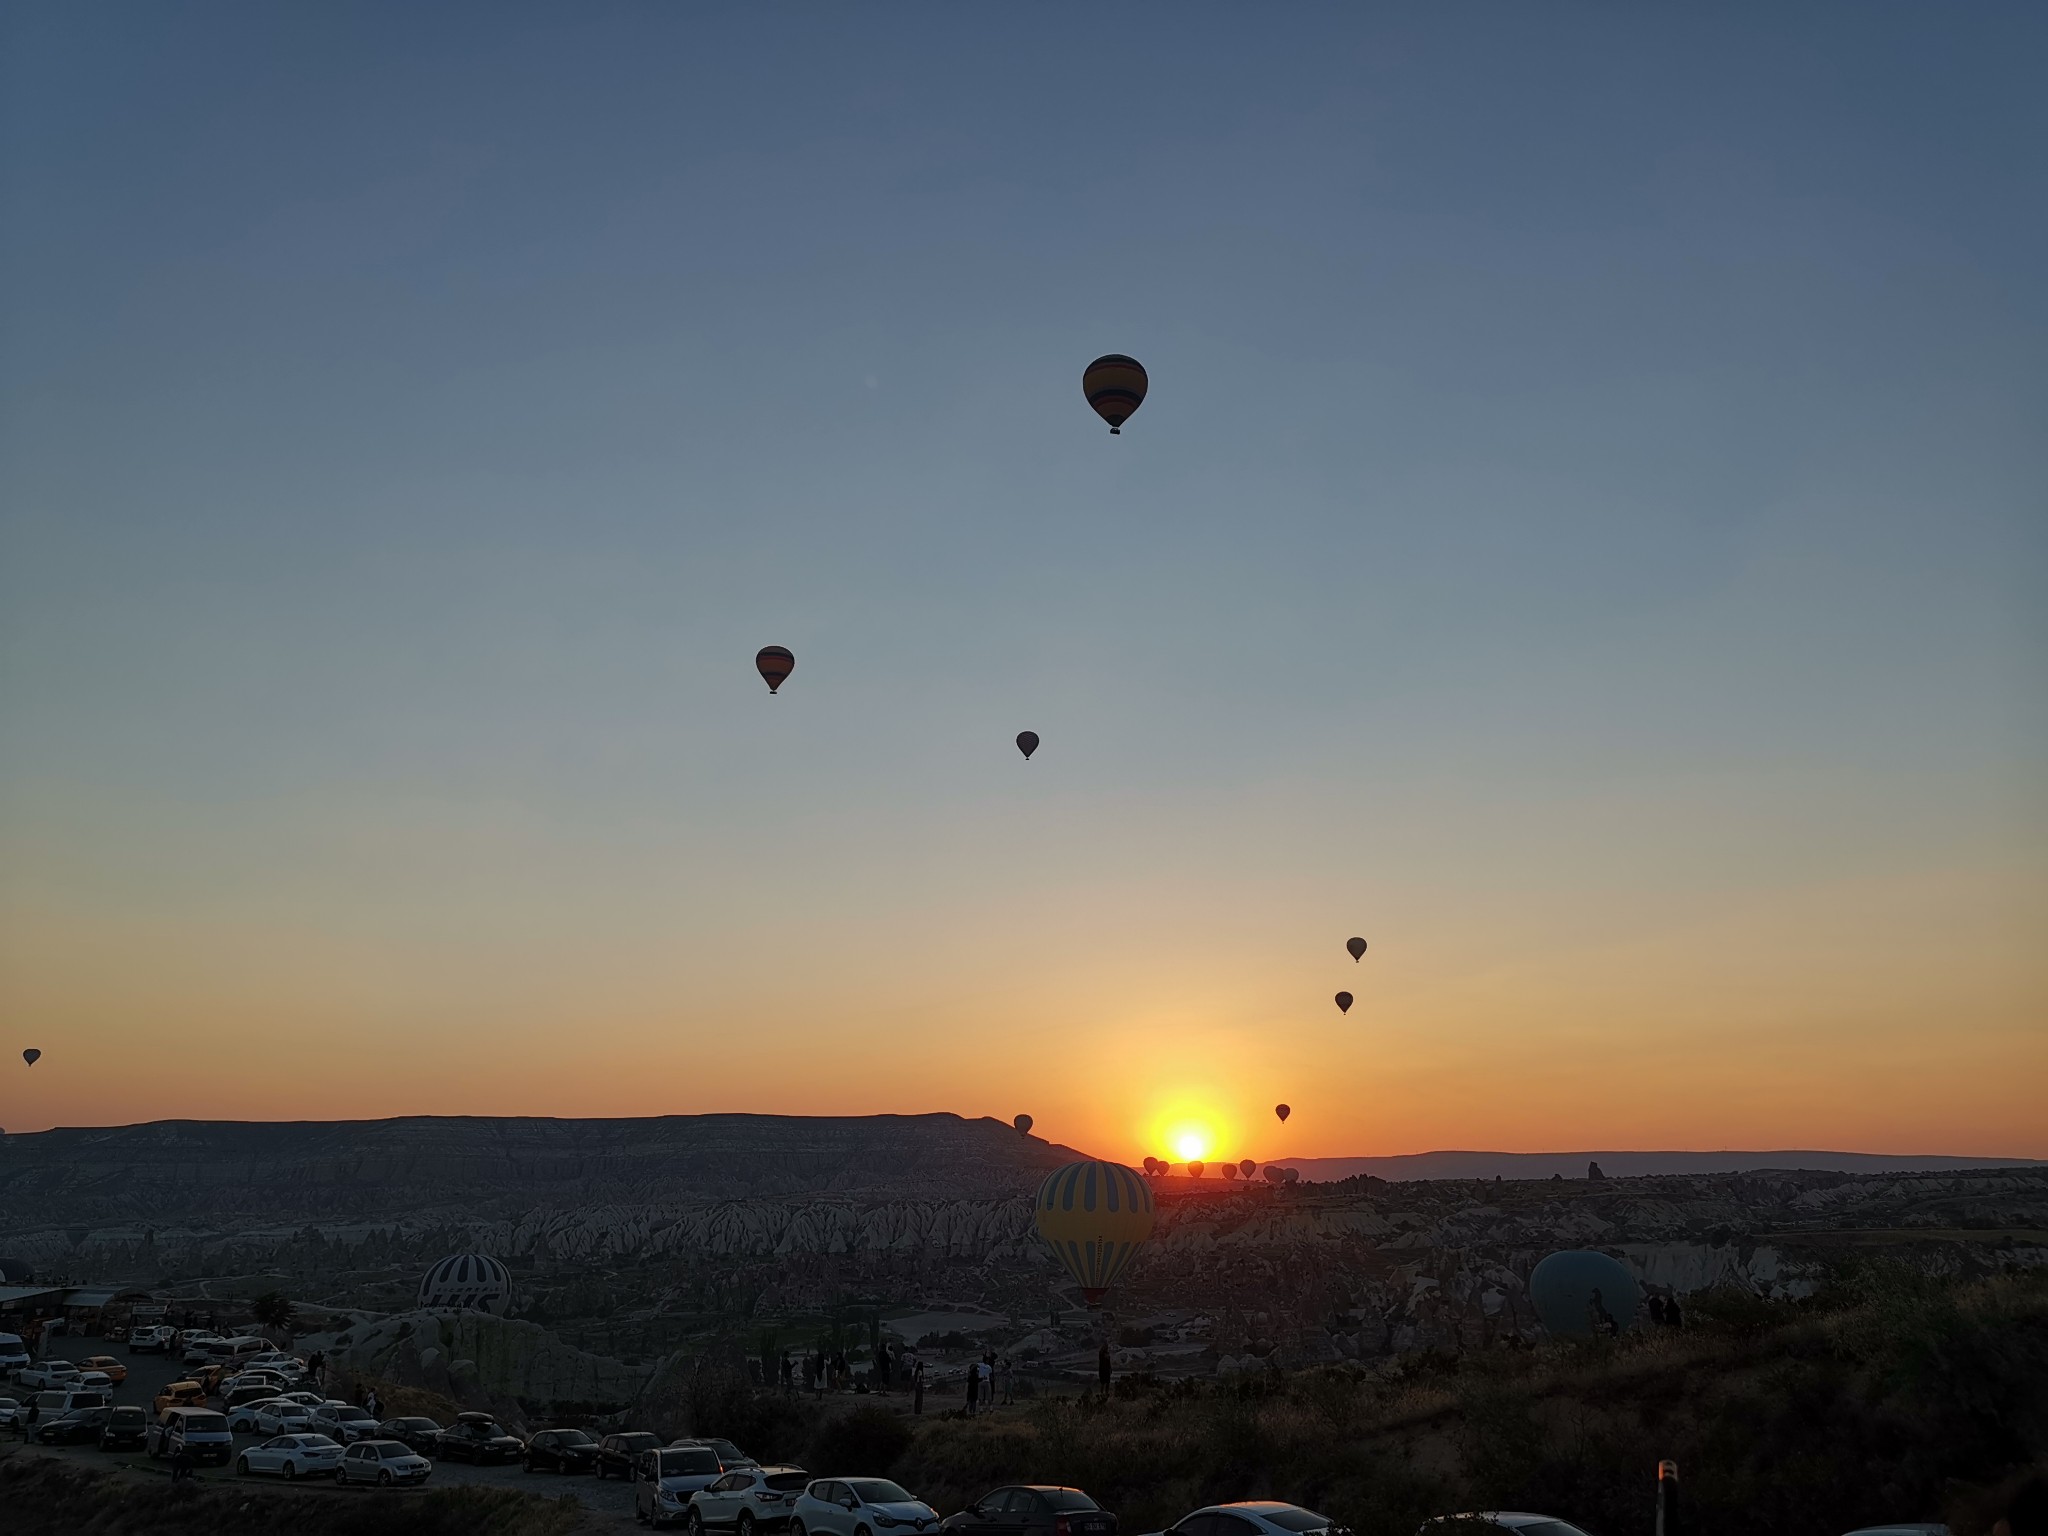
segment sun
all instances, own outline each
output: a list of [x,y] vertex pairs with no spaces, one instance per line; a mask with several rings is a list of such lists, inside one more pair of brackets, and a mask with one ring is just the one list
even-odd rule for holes
[[1206,1129],[1198,1126],[1188,1126],[1177,1129],[1172,1136],[1173,1147],[1180,1160],[1189,1162],[1201,1160],[1207,1157],[1211,1144],[1211,1139]]

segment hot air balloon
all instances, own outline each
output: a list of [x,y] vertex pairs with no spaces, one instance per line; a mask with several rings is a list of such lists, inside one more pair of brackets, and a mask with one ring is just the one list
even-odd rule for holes
[[1284,1124],[1291,1114],[1291,1107],[1287,1104],[1283,1103],[1275,1106],[1275,1113],[1278,1120]]
[[1234,1164],[1226,1162],[1219,1165],[1219,1171],[1227,1181],[1234,1181],[1239,1175],[1239,1168]]
[[1190,1160],[1187,1165],[1190,1176],[1197,1179],[1203,1176],[1205,1165],[1201,1160]]
[[1360,961],[1367,950],[1367,941],[1361,937],[1353,937],[1347,941],[1346,948],[1356,963]]
[[1027,1113],[1021,1113],[1014,1117],[1013,1122],[1014,1127],[1021,1135],[1028,1136],[1034,1123],[1033,1117]]
[[780,686],[793,671],[795,662],[793,653],[784,647],[771,645],[762,648],[757,654],[756,661],[757,669],[773,694],[778,692]]
[[1085,368],[1083,379],[1084,392],[1091,408],[1106,421],[1112,434],[1119,434],[1121,426],[1142,404],[1148,389],[1148,377],[1142,365],[1135,359],[1123,354],[1109,354],[1098,358]]
[[1016,743],[1027,762],[1039,745],[1040,739],[1037,733],[1027,730],[1019,733],[1016,739]]
[[1159,1170],[1159,1163],[1157,1157],[1147,1156],[1143,1162],[1144,1170],[1148,1176],[1155,1176]]
[[1578,1334],[1615,1331],[1629,1327],[1636,1314],[1640,1298],[1639,1286],[1630,1271],[1616,1259],[1595,1250],[1553,1252],[1536,1265],[1530,1276],[1528,1287],[1529,1300],[1546,1328],[1554,1334]]
[[1152,1230],[1155,1210],[1150,1190],[1131,1169],[1109,1161],[1081,1161],[1058,1168],[1041,1184],[1034,1209],[1037,1230],[1077,1281],[1089,1306],[1095,1306]]
[[1256,1173],[1257,1165],[1254,1160],[1246,1158],[1239,1165],[1242,1175],[1249,1180]]
[[28,1048],[21,1053],[25,1064],[32,1065],[39,1060],[42,1053],[40,1049],[34,1048]]
[[1335,1002],[1341,1012],[1348,1012],[1353,1000],[1352,993],[1341,991],[1335,995]]
[[1269,1183],[1277,1185],[1283,1182],[1285,1170],[1275,1165],[1267,1165],[1263,1170],[1263,1175]]

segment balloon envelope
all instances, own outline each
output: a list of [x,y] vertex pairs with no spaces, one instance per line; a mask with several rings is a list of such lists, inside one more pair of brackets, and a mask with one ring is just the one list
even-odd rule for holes
[[1187,1165],[1190,1175],[1198,1179],[1202,1177],[1206,1166],[1201,1160],[1191,1160]]
[[1112,434],[1119,434],[1121,426],[1142,404],[1148,389],[1149,381],[1145,369],[1136,359],[1122,354],[1109,354],[1098,358],[1086,367],[1083,378],[1084,392],[1089,404],[1108,425]]
[[1239,1170],[1236,1165],[1227,1162],[1219,1165],[1219,1172],[1229,1181],[1234,1181],[1239,1175]]
[[1089,1305],[1095,1305],[1152,1231],[1155,1209],[1151,1193],[1136,1173],[1120,1164],[1090,1160],[1065,1165],[1049,1175],[1040,1187],[1034,1211],[1037,1230],[1079,1284]]
[[1257,1166],[1254,1160],[1247,1158],[1242,1161],[1239,1166],[1242,1174],[1248,1179],[1255,1173]]
[[22,1051],[22,1056],[25,1063],[32,1065],[39,1059],[42,1053],[40,1049],[30,1048]]
[[1040,739],[1037,733],[1028,730],[1019,733],[1016,739],[1016,743],[1027,762],[1039,745]]
[[773,694],[779,691],[779,687],[788,677],[794,669],[794,654],[784,647],[771,645],[762,648],[757,654],[756,661],[757,669]]
[[1347,991],[1341,991],[1335,995],[1335,1001],[1341,1012],[1347,1012],[1353,1002],[1353,996]]
[[1618,1260],[1597,1251],[1577,1250],[1553,1253],[1542,1260],[1531,1273],[1528,1289],[1531,1303],[1547,1330],[1559,1334],[1586,1334],[1605,1330],[1605,1317],[1623,1330],[1632,1324],[1640,1301],[1640,1289],[1634,1277]]
[[1028,1135],[1034,1123],[1033,1117],[1028,1112],[1014,1117],[1013,1124],[1016,1130],[1023,1135]]
[[1346,947],[1355,962],[1360,961],[1367,948],[1367,941],[1360,937],[1353,937],[1347,941]]
[[1291,1107],[1287,1104],[1283,1103],[1275,1106],[1275,1113],[1278,1119],[1283,1123],[1288,1119],[1291,1113]]

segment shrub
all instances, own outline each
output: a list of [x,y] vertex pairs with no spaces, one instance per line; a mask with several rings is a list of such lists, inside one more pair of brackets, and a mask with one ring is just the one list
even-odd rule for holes
[[806,1467],[821,1475],[885,1475],[911,1446],[913,1437],[910,1427],[895,1413],[877,1405],[865,1405],[822,1422],[813,1434]]

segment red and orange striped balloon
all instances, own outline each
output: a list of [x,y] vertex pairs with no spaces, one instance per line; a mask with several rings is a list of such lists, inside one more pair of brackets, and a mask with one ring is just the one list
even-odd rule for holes
[[784,647],[771,645],[762,648],[757,654],[756,661],[757,669],[773,694],[779,691],[780,684],[785,681],[794,669],[794,654]]

